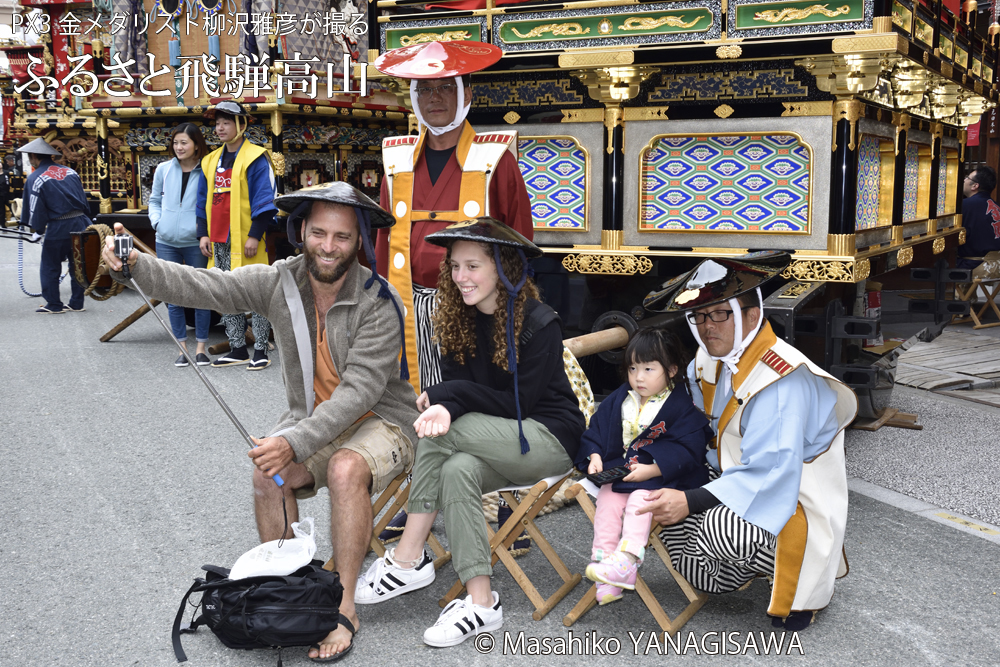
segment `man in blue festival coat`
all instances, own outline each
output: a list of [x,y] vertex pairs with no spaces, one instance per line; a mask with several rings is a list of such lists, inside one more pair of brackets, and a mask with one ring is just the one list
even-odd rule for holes
[[966,243],[959,246],[957,268],[974,269],[982,262],[982,257],[992,251],[1000,250],[1000,209],[990,196],[996,185],[997,180],[996,173],[991,167],[984,166],[978,168],[965,178],[963,188],[964,199],[962,205],[962,223],[967,235]]
[[71,260],[71,232],[83,231],[90,223],[89,207],[80,177],[73,169],[55,163],[52,157],[62,155],[39,137],[17,151],[27,153],[33,170],[26,180],[24,189],[27,205],[24,221],[38,233],[45,235],[40,262],[40,280],[45,304],[35,310],[40,313],[80,312],[84,310],[84,287],[71,279],[72,297],[65,307],[60,298],[59,277],[62,262]]
[[844,545],[848,500],[843,430],[857,414],[857,399],[853,392],[775,334],[761,312],[761,283],[780,274],[790,262],[788,253],[756,253],[744,257],[709,259],[645,298],[647,310],[684,311],[700,349],[688,369],[696,406],[704,408],[717,434],[707,455],[714,479],[699,489],[680,491],[666,489],[650,492],[645,511],[666,528],[661,534],[675,568],[697,589],[716,594],[736,591],[757,576],[767,576],[773,583],[768,611],[774,625],[792,631],[803,630],[833,597],[835,579],[848,573]]

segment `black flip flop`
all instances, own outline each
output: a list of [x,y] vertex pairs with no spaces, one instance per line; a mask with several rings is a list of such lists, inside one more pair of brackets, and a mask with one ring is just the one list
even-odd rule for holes
[[[332,663],[340,660],[353,649],[354,645],[353,641],[356,634],[356,630],[352,623],[343,614],[339,614],[339,624],[347,628],[352,633],[351,642],[347,648],[337,653],[326,658],[308,658],[315,663]],[[320,650],[320,644],[313,644],[310,648]]]

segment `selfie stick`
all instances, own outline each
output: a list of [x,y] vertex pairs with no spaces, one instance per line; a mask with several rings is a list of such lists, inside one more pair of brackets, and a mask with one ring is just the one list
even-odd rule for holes
[[[130,284],[139,294],[178,347],[184,357],[195,371],[239,432],[252,449],[258,447],[249,434],[207,377],[191,357],[185,348],[176,337],[170,328],[156,310],[148,298],[134,280],[130,272],[126,257],[122,261],[122,272],[125,278],[129,280]],[[275,474],[273,479],[279,487],[283,486],[283,481],[279,475]]]

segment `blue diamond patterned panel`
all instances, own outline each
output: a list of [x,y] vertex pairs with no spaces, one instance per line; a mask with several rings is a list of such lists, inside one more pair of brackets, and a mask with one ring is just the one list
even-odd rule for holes
[[701,231],[773,233],[810,233],[811,157],[809,147],[792,134],[736,134],[723,136],[661,136],[643,156],[640,188],[639,231]]
[[859,146],[859,166],[857,184],[856,215],[856,230],[870,229],[876,227],[878,223],[881,168],[880,146],[879,141],[876,137],[866,135],[861,138]]
[[556,229],[562,231],[586,231],[588,227],[588,188],[587,157],[583,150],[573,138],[521,137],[518,144],[519,166],[528,191],[535,230]]
[[919,148],[917,144],[908,142],[906,150],[906,156],[904,178],[903,211],[903,218],[904,222],[914,220],[918,218],[917,209],[918,171],[919,159]]
[[946,210],[947,184],[947,160],[942,157],[939,168],[939,179],[938,194],[936,208],[936,214],[940,216],[944,215]]

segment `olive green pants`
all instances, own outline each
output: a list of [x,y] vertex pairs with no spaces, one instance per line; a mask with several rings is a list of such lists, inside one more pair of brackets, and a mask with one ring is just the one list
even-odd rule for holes
[[453,422],[447,434],[419,440],[413,470],[413,477],[408,506],[409,513],[427,513],[442,510],[454,567],[463,584],[475,576],[492,574],[491,557],[481,499],[482,495],[505,487],[518,485],[531,486],[545,478],[568,472],[573,464],[560,442],[540,423],[530,419],[523,419],[523,430],[531,448],[527,454],[521,455],[516,420],[469,412]]

